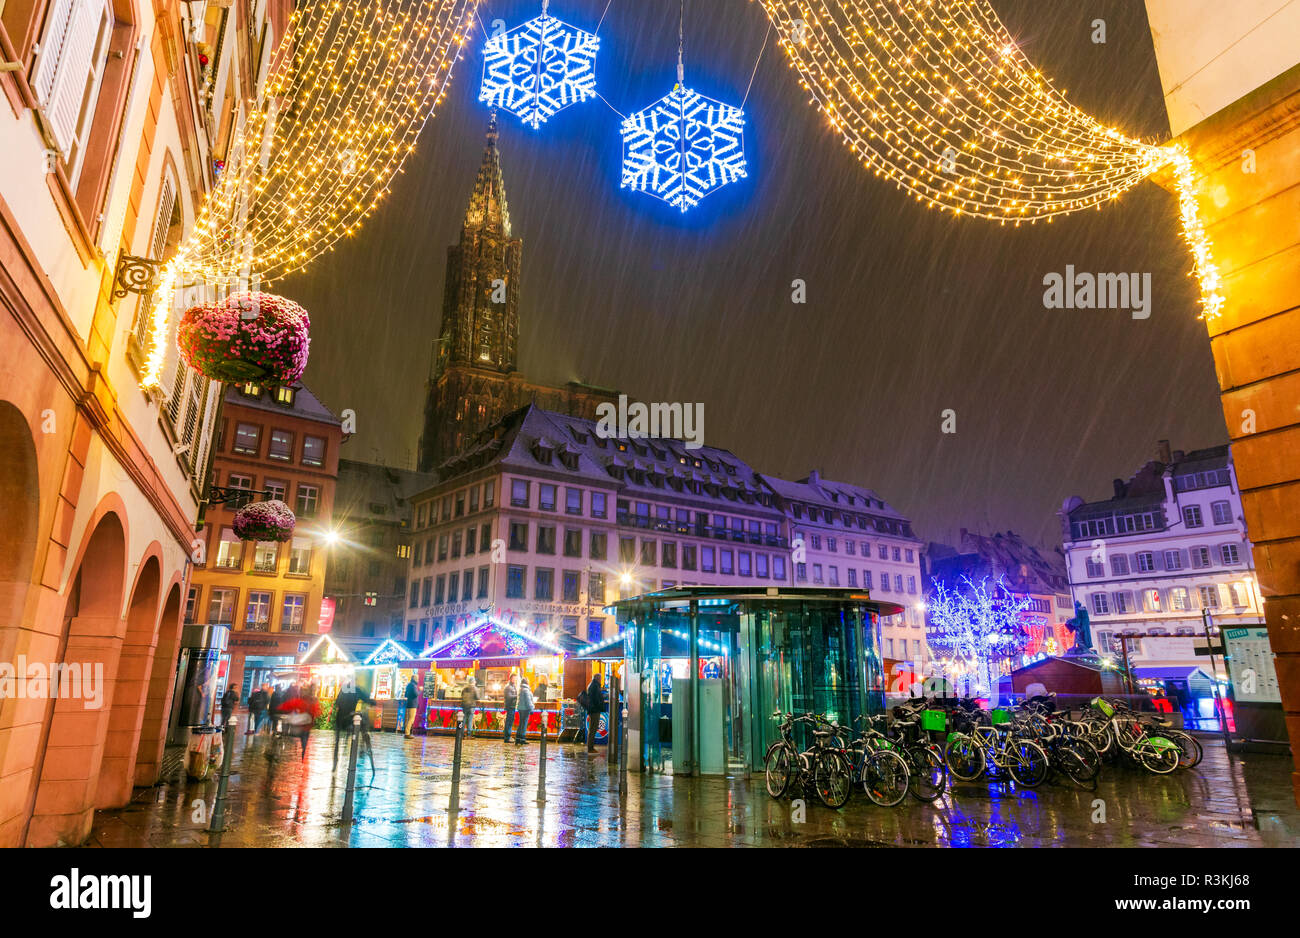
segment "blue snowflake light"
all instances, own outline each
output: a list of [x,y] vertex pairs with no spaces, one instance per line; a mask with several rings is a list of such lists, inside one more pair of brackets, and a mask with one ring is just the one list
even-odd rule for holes
[[648,192],[685,212],[715,189],[747,176],[743,144],[744,112],[740,109],[699,94],[680,83],[668,95],[648,107],[627,117],[622,124],[624,147],[622,186]]
[[600,40],[595,34],[574,27],[548,14],[544,5],[542,15],[514,29],[492,37],[484,46],[484,71],[479,101],[511,111],[534,130],[560,110],[572,104],[585,101],[596,94],[595,62]]

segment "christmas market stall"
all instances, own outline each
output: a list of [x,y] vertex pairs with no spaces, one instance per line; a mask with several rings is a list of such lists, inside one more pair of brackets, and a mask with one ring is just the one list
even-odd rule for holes
[[417,660],[402,663],[403,667],[419,670],[422,678],[422,692],[416,724],[427,732],[455,733],[458,714],[462,712],[462,691],[472,680],[478,697],[473,710],[471,728],[474,733],[503,733],[506,712],[504,693],[512,674],[528,680],[536,701],[527,729],[528,736],[539,736],[544,718],[548,735],[555,736],[559,731],[563,697],[576,695],[577,689],[569,694],[565,685],[566,651],[553,634],[530,634],[497,617],[483,616],[426,650]]
[[347,682],[357,680],[358,666],[355,658],[335,642],[328,634],[323,634],[301,655],[296,663],[274,669],[272,680],[276,686],[283,689],[295,684],[301,689],[311,688],[322,709],[322,716],[317,726],[328,726],[332,718],[333,702]]
[[396,730],[401,728],[405,707],[405,688],[413,677],[418,687],[423,687],[423,671],[414,665],[415,653],[392,638],[386,640],[367,656],[356,672],[357,687],[378,702],[373,710],[375,729]]

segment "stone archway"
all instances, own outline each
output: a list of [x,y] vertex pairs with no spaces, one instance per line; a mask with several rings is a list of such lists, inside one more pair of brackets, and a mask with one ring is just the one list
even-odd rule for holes
[[138,786],[153,785],[158,781],[166,739],[167,725],[174,691],[176,667],[179,652],[182,617],[181,585],[177,582],[169,590],[159,622],[148,682],[132,782]]
[[[39,469],[34,441],[26,418],[13,404],[0,400],[0,661],[16,665],[19,648],[27,648],[22,635],[22,624],[27,618],[34,574],[39,524]],[[40,712],[26,701],[0,700],[0,844],[19,844],[31,792],[31,741],[39,732]]]
[[161,571],[158,556],[151,553],[141,565],[126,616],[126,629],[115,673],[106,676],[113,687],[107,695],[112,701],[94,801],[95,808],[117,807],[130,801],[137,753],[158,632],[158,613],[161,588]]
[[112,676],[117,672],[124,630],[121,615],[126,567],[126,533],[120,517],[111,510],[103,515],[88,538],[75,572],[66,591],[67,598],[62,619],[60,665],[72,666],[81,679],[81,696],[58,696],[48,700],[44,736],[36,764],[37,786],[25,841],[30,846],[47,846],[62,843],[80,843],[89,833],[112,704]]

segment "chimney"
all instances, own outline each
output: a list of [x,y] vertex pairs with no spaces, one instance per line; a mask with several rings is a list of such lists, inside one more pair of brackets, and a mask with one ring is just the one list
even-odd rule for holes
[[814,469],[809,472],[808,480],[810,484],[818,484],[820,481],[820,474],[818,470]]
[[1171,461],[1170,440],[1159,440],[1158,445],[1157,458],[1163,464],[1168,465]]
[[1126,483],[1121,479],[1113,479],[1114,497],[1119,498],[1124,497],[1126,490]]
[[1185,460],[1185,452],[1181,450],[1177,450],[1172,452],[1172,463],[1179,463]]

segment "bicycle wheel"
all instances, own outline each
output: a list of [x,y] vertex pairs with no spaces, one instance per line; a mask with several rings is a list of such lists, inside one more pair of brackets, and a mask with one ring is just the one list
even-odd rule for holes
[[962,781],[976,781],[986,769],[986,758],[982,747],[977,744],[973,738],[964,734],[954,734],[950,739],[944,751],[944,760],[949,770],[954,777]]
[[1176,770],[1180,765],[1181,750],[1177,744],[1162,736],[1153,736],[1139,741],[1134,752],[1143,767],[1154,774],[1168,774]]
[[770,750],[765,761],[765,784],[767,791],[772,798],[779,799],[783,797],[788,789],[794,775],[795,755],[789,747],[783,744],[779,744]]
[[873,753],[868,754],[864,761],[861,782],[864,791],[873,803],[884,807],[894,807],[906,798],[909,788],[909,773],[906,762],[894,750],[880,750]]
[[814,769],[814,784],[819,798],[828,807],[839,810],[848,801],[852,790],[852,771],[848,761],[839,751],[825,750],[818,755]]
[[1103,761],[1102,757],[1088,740],[1080,738],[1067,741],[1073,747],[1094,778],[1099,777]]
[[1113,741],[1113,734],[1109,725],[1097,730],[1092,731],[1087,737],[1099,754],[1105,755],[1110,751]]
[[937,747],[919,744],[908,749],[908,765],[910,776],[910,793],[918,800],[924,802],[933,802],[943,794],[947,785],[947,767]]
[[1178,745],[1180,749],[1180,768],[1192,768],[1199,764],[1203,757],[1203,749],[1196,737],[1181,731],[1172,729],[1163,731],[1161,735]]
[[1050,770],[1050,762],[1044,749],[1038,744],[1030,740],[1022,739],[1011,742],[1005,767],[1014,780],[1020,785],[1030,788],[1036,787],[1046,780]]
[[1097,773],[1086,761],[1081,751],[1072,745],[1063,742],[1056,748],[1055,757],[1055,765],[1070,780],[1084,790],[1095,790],[1097,786]]

